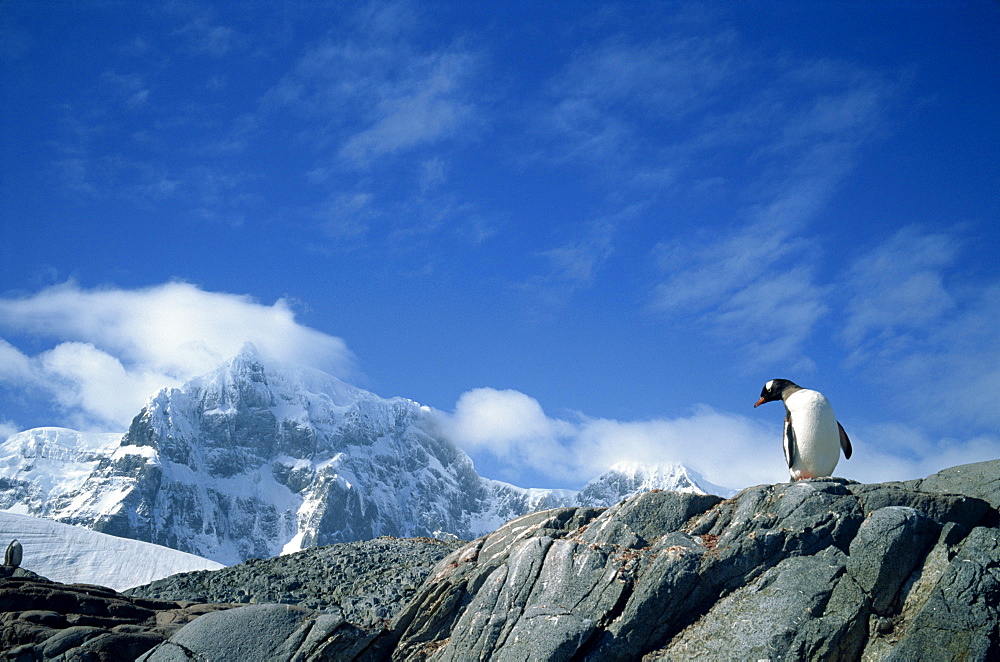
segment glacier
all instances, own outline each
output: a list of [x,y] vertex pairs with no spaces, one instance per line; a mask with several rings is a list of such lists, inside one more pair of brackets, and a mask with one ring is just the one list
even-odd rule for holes
[[725,493],[681,465],[617,465],[579,491],[528,489],[478,476],[470,457],[439,433],[432,410],[406,398],[383,398],[318,370],[266,361],[249,345],[241,353],[212,372],[174,388],[166,388],[151,396],[124,434],[81,433],[61,428],[40,428],[15,434],[0,445],[0,510],[39,517],[167,547],[228,565],[255,558],[267,558],[314,546],[371,539],[381,536],[476,538],[527,512],[568,505],[608,506],[637,491],[652,489]]
[[149,543],[102,534],[82,527],[69,525],[45,519],[0,511],[0,548],[4,548],[13,540],[18,540],[23,546],[22,567],[54,581],[65,583],[81,583],[102,585],[121,591],[178,573],[200,570],[216,570],[225,566],[217,562]]

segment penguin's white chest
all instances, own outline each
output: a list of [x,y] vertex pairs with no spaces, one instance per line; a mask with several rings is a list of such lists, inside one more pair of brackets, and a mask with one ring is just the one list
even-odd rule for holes
[[790,469],[792,480],[827,476],[831,476],[840,458],[840,441],[838,425],[833,409],[826,397],[820,393],[809,389],[802,389],[788,396],[785,403],[791,419],[791,426],[794,433],[794,451]]

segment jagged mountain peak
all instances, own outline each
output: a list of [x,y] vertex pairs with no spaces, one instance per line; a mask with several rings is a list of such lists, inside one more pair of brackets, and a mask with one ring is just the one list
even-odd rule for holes
[[278,396],[284,396],[285,401],[294,396],[328,400],[336,406],[347,406],[358,400],[376,398],[375,395],[346,383],[334,376],[317,369],[289,364],[266,357],[258,351],[254,345],[247,343],[240,352],[211,372],[193,379],[178,388],[189,393],[199,392],[208,397],[214,397],[222,404],[239,404],[242,397],[244,403],[251,406],[273,406]]
[[271,360],[248,348],[215,370],[175,388],[165,388],[149,399],[113,454],[106,454],[58,513],[60,519],[118,535],[153,542],[228,563],[255,557],[267,557],[316,545],[372,538],[382,535],[409,536],[455,535],[464,538],[481,535],[503,522],[495,508],[502,501],[512,517],[527,512],[517,500],[519,488],[509,488],[510,495],[479,478],[466,454],[429,430],[427,410],[409,399],[380,397],[320,371]]

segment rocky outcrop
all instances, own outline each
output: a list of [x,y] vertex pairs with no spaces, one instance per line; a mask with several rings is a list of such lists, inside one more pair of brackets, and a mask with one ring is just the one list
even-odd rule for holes
[[237,660],[250,662],[280,660],[350,660],[365,655],[364,649],[375,635],[346,621],[340,612],[322,613],[287,605],[268,604],[247,606],[236,609],[208,614],[180,630],[177,634],[139,658],[145,662],[223,661]]
[[1000,653],[1000,538],[996,513],[999,461],[951,469],[921,481],[870,486],[835,478],[748,488],[729,501],[656,491],[633,497],[607,510],[563,509],[521,517],[443,560],[415,598],[368,650],[368,655],[402,660],[527,659],[569,660],[702,659],[995,659]]

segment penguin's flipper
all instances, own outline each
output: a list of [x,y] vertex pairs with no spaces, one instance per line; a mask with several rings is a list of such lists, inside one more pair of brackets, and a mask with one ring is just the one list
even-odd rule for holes
[[838,421],[837,425],[838,425],[840,440],[840,444],[846,459],[850,459],[852,452],[852,447],[851,442],[846,432],[840,423]]
[[788,467],[791,468],[795,460],[796,452],[796,445],[795,436],[791,420],[791,413],[786,411],[784,426],[783,443],[785,456]]

